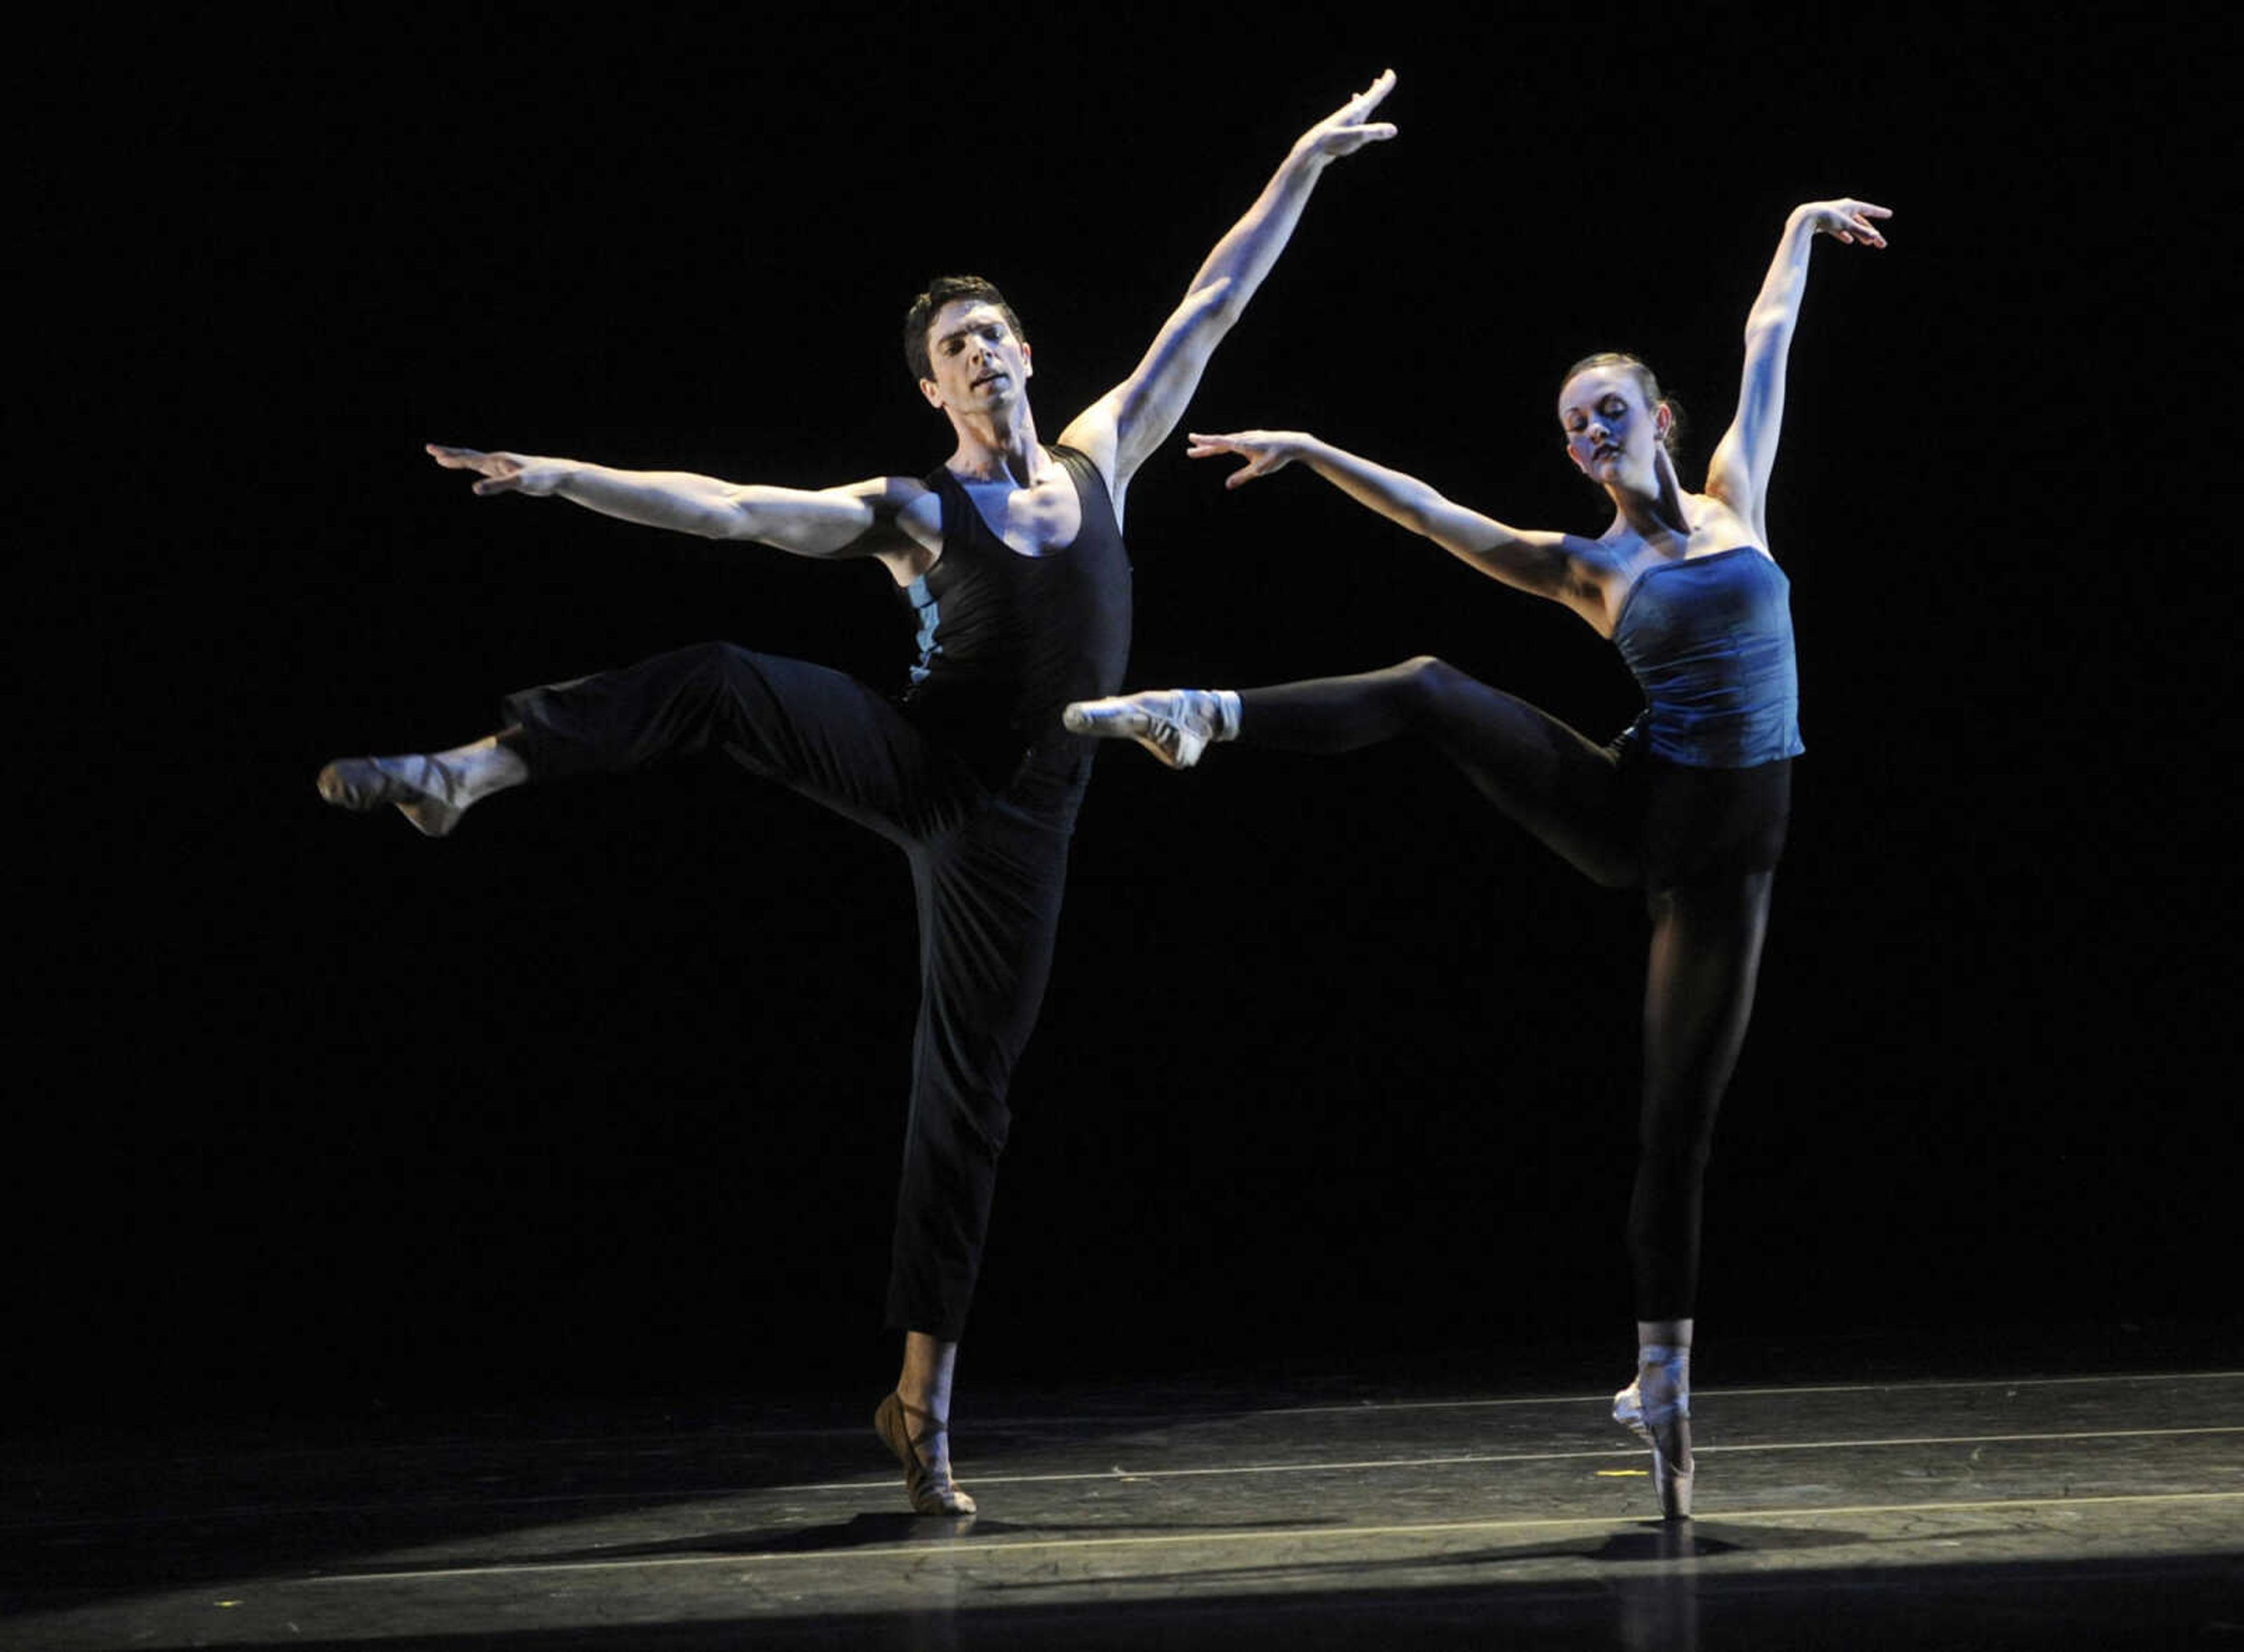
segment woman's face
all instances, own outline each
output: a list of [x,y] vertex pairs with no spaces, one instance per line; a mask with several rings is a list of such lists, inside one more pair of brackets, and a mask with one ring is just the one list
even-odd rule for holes
[[1588,369],[1567,382],[1558,398],[1558,411],[1569,455],[1579,469],[1595,482],[1639,491],[1657,491],[1656,453],[1669,417],[1665,406],[1647,409],[1639,376],[1626,366],[1612,365]]

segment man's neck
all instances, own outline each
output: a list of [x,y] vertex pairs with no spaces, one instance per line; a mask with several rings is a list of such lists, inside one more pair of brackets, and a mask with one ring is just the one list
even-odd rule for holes
[[947,467],[963,480],[994,482],[1009,480],[1020,488],[1032,485],[1042,451],[1030,409],[1024,403],[1006,421],[985,414],[952,419],[959,443]]

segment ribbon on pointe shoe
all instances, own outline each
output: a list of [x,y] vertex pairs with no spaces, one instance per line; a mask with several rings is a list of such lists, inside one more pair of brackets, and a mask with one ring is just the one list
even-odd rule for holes
[[[1652,1449],[1653,1487],[1664,1518],[1676,1520],[1690,1518],[1696,1465],[1692,1456],[1687,1370],[1688,1350],[1646,1346],[1641,1352],[1638,1378],[1614,1397],[1613,1419],[1632,1431]],[[1644,1402],[1643,1389],[1646,1376],[1653,1378],[1656,1398],[1649,1406]]]

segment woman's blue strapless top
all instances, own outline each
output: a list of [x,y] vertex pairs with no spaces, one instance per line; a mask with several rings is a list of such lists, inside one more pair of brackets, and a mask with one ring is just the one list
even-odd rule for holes
[[1648,709],[1632,732],[1659,758],[1694,768],[1744,768],[1799,755],[1805,750],[1798,731],[1798,689],[1788,578],[1772,559],[1750,545],[1657,565],[1642,573],[1626,598],[1612,638],[1645,694]]

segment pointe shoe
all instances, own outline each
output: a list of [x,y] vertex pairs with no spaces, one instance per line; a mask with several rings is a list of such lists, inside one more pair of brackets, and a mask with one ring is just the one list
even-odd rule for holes
[[[1635,1433],[1650,1446],[1653,1455],[1652,1479],[1664,1519],[1680,1520],[1691,1517],[1695,1465],[1692,1453],[1687,1367],[1671,1360],[1645,1362],[1636,1380],[1614,1396],[1613,1419]],[[1647,1405],[1643,1396],[1646,1376],[1651,1377],[1656,1398]]]
[[1181,769],[1193,766],[1211,741],[1232,735],[1224,695],[1207,690],[1182,689],[1154,691],[1068,704],[1063,711],[1063,725],[1072,733],[1110,738],[1133,738],[1171,768]]
[[[920,1459],[917,1448],[946,1433],[948,1425],[928,1412],[902,1401],[900,1395],[891,1391],[878,1405],[873,1420],[876,1433],[903,1467],[905,1488],[915,1513],[935,1515],[971,1515],[977,1512],[977,1501],[952,1479],[946,1463],[940,1478]],[[910,1432],[907,1416],[927,1424],[916,1436]]]
[[339,759],[321,768],[315,782],[321,798],[332,805],[357,811],[373,810],[385,804],[394,804],[416,829],[429,837],[444,837],[456,827],[468,803],[461,800],[462,779],[451,768],[432,756],[417,754],[395,757]]

